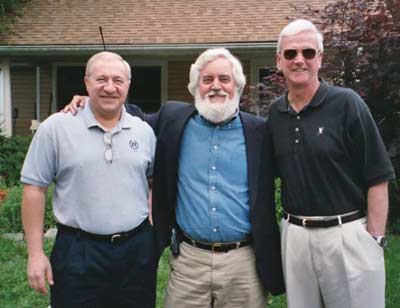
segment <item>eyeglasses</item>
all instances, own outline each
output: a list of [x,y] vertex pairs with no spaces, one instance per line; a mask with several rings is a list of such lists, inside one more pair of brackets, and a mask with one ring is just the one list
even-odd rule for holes
[[112,147],[112,143],[111,134],[109,133],[104,133],[103,137],[106,147],[106,149],[104,155],[105,159],[107,163],[112,163],[113,157]]
[[303,57],[308,60],[314,59],[317,53],[317,49],[307,48],[306,49],[302,49],[298,50],[294,49],[287,49],[283,51],[283,55],[286,60],[292,60],[296,57],[299,52],[302,53]]

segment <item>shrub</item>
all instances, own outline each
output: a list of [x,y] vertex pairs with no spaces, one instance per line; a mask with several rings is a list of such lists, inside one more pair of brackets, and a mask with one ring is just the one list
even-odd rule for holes
[[10,187],[19,184],[20,173],[25,157],[27,151],[32,137],[30,136],[15,136],[7,138],[2,136],[0,139],[0,177],[2,177],[6,185]]
[[283,210],[281,202],[281,182],[280,178],[279,178],[275,180],[275,197],[276,213],[276,217],[278,222],[280,222],[282,215]]
[[[20,207],[21,207],[22,196],[23,186],[19,185],[10,188],[6,198],[1,205],[0,212],[0,231],[5,233],[9,233],[22,232],[22,227]],[[44,225],[45,230],[55,226],[55,222],[52,211],[52,197],[53,187],[50,187],[47,193],[46,198],[45,218]]]

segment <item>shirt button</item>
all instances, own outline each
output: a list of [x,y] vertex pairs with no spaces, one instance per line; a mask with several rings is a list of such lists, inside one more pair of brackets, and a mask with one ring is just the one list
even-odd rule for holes
[[298,138],[297,140],[296,138],[295,143],[298,144],[299,142]]
[[213,209],[212,207],[212,211],[215,212],[216,210],[215,206]]
[[214,186],[212,186],[211,189],[214,190],[217,188]]
[[215,228],[214,227],[213,232],[217,232],[217,229]]
[[296,126],[295,131],[298,132],[299,130],[298,126],[297,128]]
[[216,145],[215,144],[213,148],[216,150],[218,149],[218,146]]
[[297,119],[300,119],[301,118],[299,114],[297,117]]
[[212,166],[212,170],[216,170],[216,167],[214,166]]

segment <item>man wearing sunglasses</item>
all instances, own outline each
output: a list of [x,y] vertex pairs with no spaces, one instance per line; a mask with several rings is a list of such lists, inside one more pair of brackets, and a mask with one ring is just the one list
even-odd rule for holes
[[286,80],[288,92],[272,105],[267,126],[274,145],[274,157],[282,183],[282,203],[284,211],[282,222],[282,256],[289,308],[325,307],[330,308],[357,307],[372,307],[377,308],[385,306],[385,278],[383,248],[385,244],[385,227],[388,210],[388,181],[394,177],[394,172],[378,130],[367,106],[357,94],[351,90],[330,85],[318,76],[323,54],[323,37],[311,22],[304,20],[297,20],[290,23],[282,30],[278,41],[276,61]]
[[[142,307],[153,308],[155,304],[156,248],[153,230],[148,220],[149,213],[147,176],[151,176],[155,150],[155,136],[150,126],[138,118],[128,114],[123,105],[126,99],[131,79],[130,67],[118,54],[107,52],[102,52],[90,57],[86,67],[85,82],[89,97],[87,107],[76,116],[64,113],[54,114],[42,123],[32,141],[23,166],[21,181],[25,184],[22,205],[22,219],[28,247],[28,276],[30,287],[43,294],[47,294],[46,283],[50,283],[51,307]],[[58,232],[50,260],[45,255],[43,249],[43,217],[47,187],[54,182],[53,211],[57,221]]]

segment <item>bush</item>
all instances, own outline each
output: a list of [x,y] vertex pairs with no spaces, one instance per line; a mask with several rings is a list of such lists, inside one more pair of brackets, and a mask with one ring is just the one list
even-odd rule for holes
[[282,215],[283,211],[281,200],[281,182],[280,178],[279,178],[275,180],[275,200],[276,212],[276,216],[278,223],[282,219]]
[[31,141],[32,136],[15,136],[7,138],[8,137],[0,136],[0,176],[8,187],[19,184],[21,168]]
[[[10,188],[6,198],[1,205],[0,212],[0,231],[6,233],[11,233],[22,232],[22,227],[20,207],[21,207],[22,196],[23,186],[19,185]],[[51,186],[48,191],[46,197],[46,203],[45,216],[44,229],[46,230],[55,226],[55,221],[52,210],[52,199],[53,187]]]

